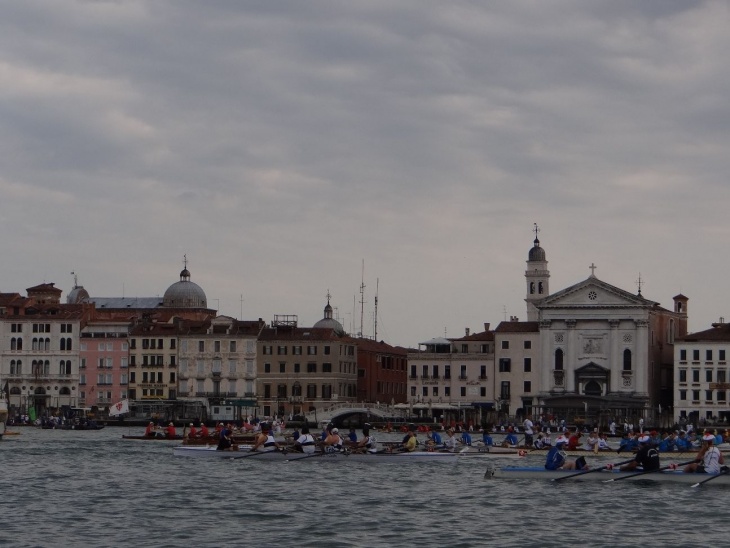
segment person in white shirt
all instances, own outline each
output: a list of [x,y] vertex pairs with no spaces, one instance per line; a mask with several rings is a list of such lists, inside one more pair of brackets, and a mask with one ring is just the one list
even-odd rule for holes
[[531,415],[528,414],[526,418],[523,423],[523,426],[525,437],[524,445],[528,447],[532,447],[533,445],[534,424],[531,420]]

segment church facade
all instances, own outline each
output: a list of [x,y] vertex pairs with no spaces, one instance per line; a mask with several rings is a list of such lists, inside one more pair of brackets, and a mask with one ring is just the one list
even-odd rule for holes
[[644,298],[640,292],[634,294],[599,279],[595,274],[595,266],[591,265],[591,273],[586,279],[552,294],[547,291],[549,274],[545,253],[536,237],[528,256],[526,273],[527,289],[526,297],[528,320],[538,321],[540,344],[539,412],[561,416],[580,416],[607,421],[611,418],[656,419],[662,408],[668,413],[673,401],[673,342],[687,333],[687,298],[682,295],[675,296],[672,310],[665,309],[657,302]]

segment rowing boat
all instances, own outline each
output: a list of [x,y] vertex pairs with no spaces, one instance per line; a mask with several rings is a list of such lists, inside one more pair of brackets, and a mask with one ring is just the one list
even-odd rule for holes
[[[549,449],[540,449],[521,447],[479,446],[481,447],[471,448],[466,455],[479,454],[499,457],[506,456],[518,456],[522,457],[537,456],[546,458]],[[573,450],[564,450],[563,453],[567,456],[577,457],[582,456],[593,458],[594,457],[616,457],[617,455],[630,457],[635,451],[624,451],[620,453],[615,450],[601,450],[597,452],[580,449]],[[694,450],[690,451],[684,451],[660,452],[661,458],[682,459],[690,459],[697,456],[699,450]],[[730,451],[726,450],[722,450],[724,457],[730,457]]]
[[694,484],[703,480],[715,477],[710,483],[714,485],[730,485],[730,475],[726,474],[686,473],[680,470],[665,470],[649,473],[639,473],[635,471],[603,470],[581,474],[575,470],[549,470],[539,467],[513,467],[509,466],[500,468],[488,468],[484,479],[549,480],[559,480],[568,476],[573,476],[570,481],[576,480],[583,481],[605,481],[609,480],[644,481]]
[[458,457],[460,453],[415,451],[414,452],[392,453],[385,452],[373,454],[366,453],[340,452],[317,452],[308,454],[292,451],[271,451],[251,452],[251,446],[240,445],[231,450],[224,450],[218,451],[215,446],[175,446],[172,454],[177,457],[212,458],[248,458],[252,460],[280,460],[289,461],[306,459],[315,460],[328,460],[335,459],[340,461],[349,460],[364,461],[395,462],[434,461],[444,462],[454,460]]

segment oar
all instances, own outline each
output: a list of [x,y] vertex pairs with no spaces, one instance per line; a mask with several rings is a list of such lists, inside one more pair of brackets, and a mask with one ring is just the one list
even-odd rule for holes
[[728,474],[729,471],[730,473],[730,468],[726,468],[728,469],[723,469],[720,473],[713,475],[710,477],[692,485],[693,486],[690,487],[695,488],[718,477],[722,475]]
[[557,478],[553,478],[552,481],[559,481],[567,479],[578,476],[580,476],[594,472],[598,472],[609,468],[623,465],[633,461],[635,459],[631,459],[626,461],[618,463],[605,465],[605,466],[593,469],[590,469],[586,471],[580,471],[574,474]]
[[667,466],[654,470],[642,471],[632,474],[616,478],[609,479],[603,481],[605,483],[623,480],[646,474],[654,473],[663,471],[671,468],[676,467],[684,466],[693,462],[694,462],[694,459],[684,463],[671,464]]
[[[252,450],[249,455],[245,455],[241,457],[236,457],[239,458],[249,458],[251,457],[263,455],[272,452],[270,451],[254,451]],[[285,453],[287,452],[279,449],[276,451],[281,451]]]
[[322,456],[326,453],[324,451],[321,451],[310,454],[307,454],[303,456],[294,458],[290,458],[285,461],[287,462],[295,461],[302,460],[303,460],[314,457]]

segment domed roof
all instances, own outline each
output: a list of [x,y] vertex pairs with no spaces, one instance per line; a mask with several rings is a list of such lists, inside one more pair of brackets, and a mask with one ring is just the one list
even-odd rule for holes
[[76,304],[86,302],[90,299],[89,293],[88,293],[83,286],[75,286],[68,294],[66,300],[67,304]]
[[324,318],[315,323],[313,327],[316,328],[324,328],[331,329],[338,333],[344,333],[344,329],[340,322],[333,318],[333,309],[329,302],[330,296],[328,291],[327,299],[328,298],[327,304],[324,309]]
[[180,274],[180,281],[173,284],[167,289],[163,297],[163,306],[174,308],[207,308],[207,298],[202,288],[190,280],[190,273],[185,267]]
[[535,238],[533,248],[530,249],[528,256],[528,261],[538,261],[542,262],[546,261],[546,255],[544,249],[540,247],[539,239]]

